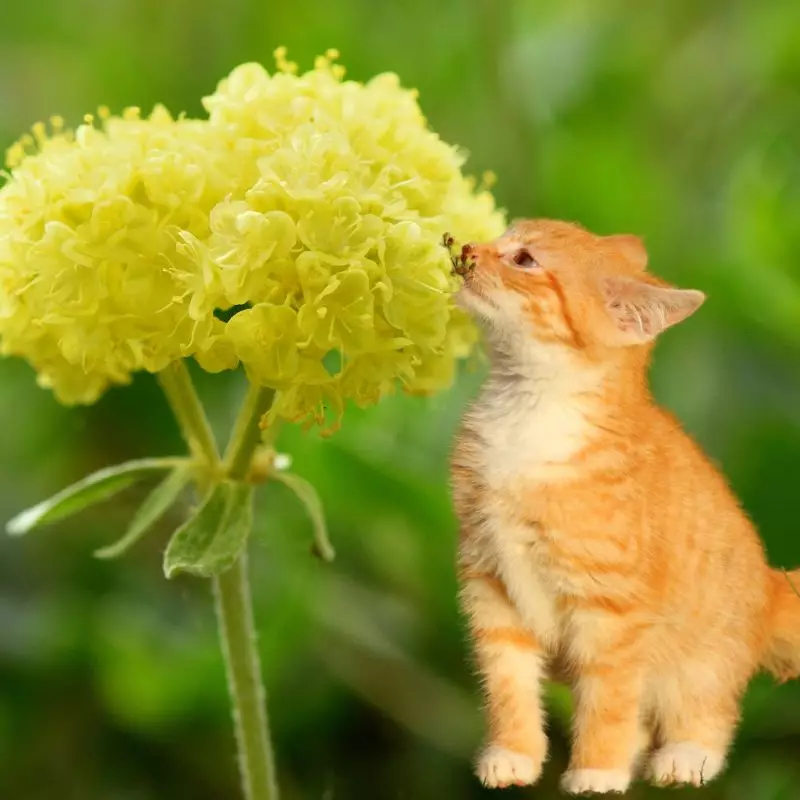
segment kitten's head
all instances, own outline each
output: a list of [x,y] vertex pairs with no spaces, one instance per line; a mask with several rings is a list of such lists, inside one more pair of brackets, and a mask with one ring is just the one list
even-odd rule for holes
[[702,292],[674,288],[646,272],[647,253],[640,239],[631,235],[597,236],[574,224],[548,220],[517,221],[503,236],[489,243],[474,243],[464,247],[464,257],[475,265],[465,272],[464,285],[459,294],[459,302],[483,323],[490,337],[507,341],[523,337],[540,344],[577,350],[641,346],[649,343],[662,331],[691,315],[705,300]]

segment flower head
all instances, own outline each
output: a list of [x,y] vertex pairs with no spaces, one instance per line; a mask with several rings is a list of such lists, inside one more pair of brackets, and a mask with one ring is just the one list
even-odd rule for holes
[[231,346],[224,340],[224,324],[212,315],[191,313],[206,283],[214,283],[216,276],[203,274],[199,264],[181,249],[180,234],[203,238],[208,236],[211,211],[232,189],[225,138],[206,123],[172,118],[163,108],[156,108],[147,120],[140,119],[136,110],[129,110],[122,118],[106,117],[98,129],[89,120],[72,134],[56,125],[48,137],[42,125],[34,127],[37,151],[26,155],[26,140],[11,148],[7,158],[13,174],[0,192],[0,347],[3,353],[25,356],[37,369],[40,384],[53,388],[60,401],[93,402],[112,383],[126,383],[135,370],[159,371],[174,359],[195,355],[217,369],[236,365]]
[[207,370],[229,369],[242,362],[252,381],[278,390],[272,415],[303,422],[322,422],[327,412],[338,418],[346,400],[368,405],[399,386],[411,392],[433,392],[451,382],[455,360],[468,352],[475,338],[472,326],[451,302],[456,283],[440,239],[445,230],[461,240],[494,238],[505,227],[489,193],[461,173],[464,156],[429,129],[414,92],[402,88],[396,75],[381,75],[365,83],[346,81],[331,52],[302,75],[280,50],[274,75],[254,63],[238,67],[205,102],[208,120],[174,119],[160,107],[144,120],[134,110],[65,132],[61,120],[54,120],[48,134],[42,126],[9,150],[10,178],[0,192],[0,352],[26,357],[63,402],[92,402],[112,383],[125,383],[136,370],[158,371],[175,359],[193,356]]
[[[333,63],[334,54],[318,59],[313,70],[301,75],[280,50],[275,75],[255,63],[238,67],[205,102],[211,125],[227,133],[247,162],[257,166],[243,200],[225,205],[225,225],[214,226],[207,256],[226,273],[225,297],[217,302],[238,303],[247,294],[261,302],[248,313],[246,329],[233,317],[226,330],[236,338],[236,352],[252,378],[280,390],[272,414],[300,421],[322,422],[325,409],[340,408],[346,399],[364,405],[375,402],[398,385],[412,392],[434,392],[452,381],[455,359],[468,353],[475,339],[473,327],[451,301],[456,284],[440,239],[446,230],[462,241],[500,234],[505,223],[490,194],[460,172],[465,157],[429,129],[414,92],[402,88],[396,75],[380,75],[364,84],[343,79],[344,69]],[[273,375],[277,363],[265,347],[250,345],[277,319],[275,306],[295,312],[281,335],[295,337],[296,357],[282,359],[280,377]],[[253,243],[260,235],[277,244],[271,257],[256,259],[245,254],[260,251]],[[340,369],[308,371],[311,364],[321,366],[335,352]],[[248,290],[235,294],[232,289],[248,285]],[[274,226],[274,234],[258,225]]]

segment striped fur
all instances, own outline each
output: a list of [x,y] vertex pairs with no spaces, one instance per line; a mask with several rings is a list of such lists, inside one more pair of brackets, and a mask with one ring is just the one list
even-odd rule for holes
[[691,314],[703,301],[701,293],[674,289],[646,272],[647,256],[640,241],[631,236],[599,237],[571,224],[539,220],[519,223],[497,241],[467,248],[475,262],[459,300],[483,325],[492,363],[490,378],[463,422],[452,461],[453,497],[461,528],[459,559],[461,598],[486,696],[487,740],[477,771],[487,786],[534,783],[548,753],[539,683],[549,674],[566,680],[574,691],[576,706],[571,764],[562,781],[566,791],[625,791],[642,754],[649,756],[649,774],[656,783],[704,783],[721,770],[737,722],[740,698],[751,676],[763,665],[783,679],[800,673],[800,602],[785,577],[768,568],[760,540],[724,479],[673,418],[653,402],[646,383],[650,345],[657,334]]

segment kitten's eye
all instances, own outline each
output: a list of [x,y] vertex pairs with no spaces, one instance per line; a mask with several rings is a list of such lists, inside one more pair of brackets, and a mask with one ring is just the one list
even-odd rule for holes
[[517,266],[528,269],[535,268],[540,266],[536,260],[527,249],[522,248],[514,254],[512,260]]

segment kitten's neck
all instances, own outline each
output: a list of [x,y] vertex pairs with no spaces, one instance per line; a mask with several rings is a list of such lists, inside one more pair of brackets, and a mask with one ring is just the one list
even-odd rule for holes
[[592,417],[599,421],[609,416],[619,419],[636,406],[651,403],[646,375],[647,353],[633,348],[616,353],[617,358],[611,358],[608,353],[598,358],[558,345],[544,345],[528,342],[517,343],[488,341],[491,367],[482,398],[484,402],[493,403],[499,401],[504,408],[513,405],[529,408],[532,413],[538,408],[551,403],[580,406],[591,412]]

